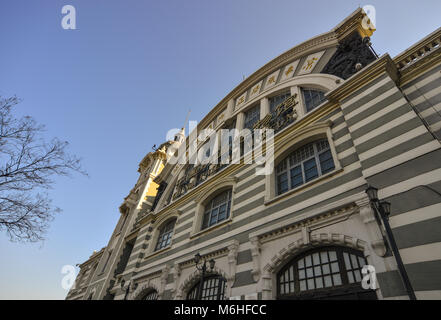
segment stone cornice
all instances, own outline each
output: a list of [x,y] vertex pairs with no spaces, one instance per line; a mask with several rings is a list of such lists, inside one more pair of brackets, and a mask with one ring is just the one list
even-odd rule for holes
[[400,84],[402,85],[415,78],[429,69],[441,63],[441,27],[408,49],[394,58],[395,63],[400,72]]

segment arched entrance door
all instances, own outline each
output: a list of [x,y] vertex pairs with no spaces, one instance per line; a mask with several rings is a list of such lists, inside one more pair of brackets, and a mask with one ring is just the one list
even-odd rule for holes
[[[222,276],[218,275],[212,275],[205,278],[202,285],[202,292],[201,294],[202,300],[225,300],[225,294],[226,280]],[[187,294],[187,300],[196,300],[198,296],[198,290],[200,290],[200,281],[198,281]]]
[[363,289],[361,285],[362,276],[361,271],[362,267],[368,263],[360,251],[348,248],[338,247],[322,247],[307,251],[297,256],[286,264],[277,274],[277,299],[284,299],[344,300],[373,300],[377,299],[375,291]]

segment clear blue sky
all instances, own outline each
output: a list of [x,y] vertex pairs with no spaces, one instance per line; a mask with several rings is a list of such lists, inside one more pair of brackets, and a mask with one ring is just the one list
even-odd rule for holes
[[[359,6],[371,4],[376,7],[377,31],[371,39],[378,54],[388,53],[393,57],[439,27],[440,1],[353,1],[223,0],[219,1],[195,0],[157,1],[125,0],[54,0],[48,1],[0,0],[0,96],[16,95],[24,100],[16,111],[32,116],[47,126],[47,134],[70,141],[70,151],[81,157],[90,177],[59,178],[50,193],[55,205],[64,209],[52,224],[45,242],[36,244],[10,243],[4,234],[0,234],[0,299],[64,299],[67,292],[61,287],[62,265],[84,262],[96,250],[106,245],[119,216],[118,208],[136,181],[138,163],[154,144],[163,143],[167,130],[182,126],[187,112],[191,108],[191,120],[199,120],[246,76],[291,47],[318,34],[329,31]],[[77,30],[62,30],[61,25],[61,8],[68,3],[77,9]]]

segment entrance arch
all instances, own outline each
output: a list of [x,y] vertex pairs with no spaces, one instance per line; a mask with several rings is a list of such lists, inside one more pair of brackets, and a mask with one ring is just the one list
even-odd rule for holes
[[362,275],[361,271],[364,265],[368,264],[366,259],[361,251],[350,248],[339,246],[321,246],[306,251],[296,256],[285,264],[276,276],[277,290],[277,299],[293,299],[300,300],[304,299],[325,300],[343,299],[346,300],[368,300],[377,299],[375,291],[363,289],[361,285]]
[[[322,248],[334,247],[345,248],[349,250],[354,250],[365,259],[368,264],[371,260],[371,251],[367,242],[352,236],[336,233],[322,233],[310,235],[310,240],[306,243],[301,239],[291,243],[287,246],[283,248],[271,258],[263,268],[262,281],[262,298],[265,300],[281,298],[300,299],[362,299],[366,298],[373,299],[377,299],[377,295],[375,291],[361,289],[370,292],[368,297],[347,296],[345,297],[341,295],[336,291],[328,289],[325,295],[314,295],[314,291],[308,292],[308,294],[300,294],[300,291],[288,297],[283,297],[278,294],[278,276],[281,270],[288,264],[297,258],[301,259],[301,255],[305,255],[310,251]],[[342,287],[332,289],[346,289]]]

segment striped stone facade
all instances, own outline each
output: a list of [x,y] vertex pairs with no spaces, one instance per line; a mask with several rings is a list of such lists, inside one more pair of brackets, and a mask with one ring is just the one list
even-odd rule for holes
[[[248,78],[221,101],[198,125],[198,130],[211,125],[217,130],[234,119],[239,130],[248,108],[260,104],[260,118],[268,114],[268,99],[278,92],[298,93],[297,119],[274,136],[275,165],[293,151],[312,141],[325,138],[329,144],[335,169],[280,195],[275,194],[275,175],[256,175],[257,164],[230,164],[184,194],[172,199],[173,191],[185,166],[167,164],[167,157],[151,155],[153,166],[144,166],[140,176],[147,175],[148,179],[140,178],[135,188],[141,191],[126,198],[121,208],[122,216],[106,248],[100,252],[99,263],[84,288],[72,289],[67,299],[140,299],[147,293],[156,291],[159,299],[184,299],[200,278],[193,259],[196,253],[216,261],[214,272],[226,280],[225,297],[231,299],[276,299],[278,295],[278,273],[285,265],[308,250],[331,247],[346,248],[359,252],[376,271],[377,287],[375,294],[378,299],[408,299],[394,259],[386,249],[382,230],[376,220],[365,191],[369,184],[379,188],[379,197],[392,203],[390,223],[412,285],[419,299],[441,299],[441,125],[441,59],[440,54],[441,28],[393,59],[387,53],[360,67],[348,78],[322,73],[339,53],[339,44],[356,32],[362,37],[372,32],[360,29],[365,14],[359,9],[330,32],[303,43],[270,62]],[[229,218],[209,228],[201,229],[200,224],[206,202],[221,191],[232,189],[231,210]],[[316,88],[325,92],[326,100],[311,111],[306,111],[301,88]],[[161,227],[171,219],[176,219],[171,244],[155,251]],[[168,183],[152,211],[153,198],[145,197],[150,182]],[[273,74],[277,82],[253,97],[250,91],[256,83],[266,83]],[[302,72],[302,67],[315,52],[323,52],[309,73]],[[283,79],[286,66],[296,65],[291,78]],[[245,103],[238,105],[237,99],[243,96]],[[126,214],[128,222],[121,228]]]

